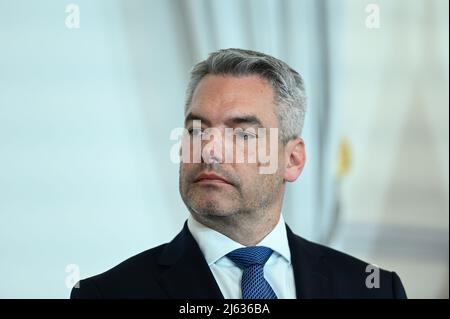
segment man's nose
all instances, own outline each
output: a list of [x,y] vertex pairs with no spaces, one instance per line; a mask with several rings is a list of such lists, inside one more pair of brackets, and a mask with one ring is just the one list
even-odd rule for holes
[[205,140],[203,141],[204,145],[202,151],[202,161],[208,164],[217,163],[223,163],[224,159],[224,137],[221,130],[217,128],[211,128],[206,131],[204,136]]

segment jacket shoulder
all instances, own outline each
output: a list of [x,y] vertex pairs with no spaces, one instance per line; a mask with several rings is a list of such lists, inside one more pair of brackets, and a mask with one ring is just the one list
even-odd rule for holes
[[152,248],[131,257],[105,272],[98,275],[81,280],[74,286],[71,292],[71,299],[115,298],[164,298],[165,294],[159,286],[156,279],[163,269],[158,264],[158,259],[167,244],[165,244]]
[[406,294],[404,288],[398,275],[394,272],[383,269],[374,264],[371,264],[348,254],[320,244],[312,242],[295,235],[309,253],[318,257],[320,262],[327,271],[332,282],[334,294],[337,298],[391,298],[406,299]]

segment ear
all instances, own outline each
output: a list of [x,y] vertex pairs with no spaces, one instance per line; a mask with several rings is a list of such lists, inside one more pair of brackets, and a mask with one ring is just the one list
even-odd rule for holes
[[286,161],[285,163],[284,180],[290,182],[294,182],[300,175],[302,171],[306,161],[306,155],[304,141],[300,137],[295,139],[291,140],[286,144],[285,149],[285,157]]

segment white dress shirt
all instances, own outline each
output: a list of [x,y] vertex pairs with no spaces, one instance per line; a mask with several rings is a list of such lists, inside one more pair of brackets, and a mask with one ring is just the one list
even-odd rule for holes
[[[234,250],[245,246],[214,230],[209,228],[198,222],[191,216],[188,217],[188,228],[199,246],[225,299],[242,299],[241,282],[243,271],[230,260],[226,255]],[[282,216],[281,216],[275,228],[260,242],[255,246],[265,246],[270,248],[274,251],[264,266],[264,276],[272,288],[279,299],[296,299],[296,293],[294,275],[291,260],[291,256],[287,238],[285,222]]]

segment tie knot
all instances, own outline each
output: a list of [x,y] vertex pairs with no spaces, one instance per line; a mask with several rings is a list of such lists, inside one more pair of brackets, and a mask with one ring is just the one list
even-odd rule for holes
[[272,249],[262,246],[253,246],[251,247],[239,248],[227,254],[227,257],[231,259],[237,266],[244,269],[249,267],[253,265],[264,265],[270,257],[272,253]]

